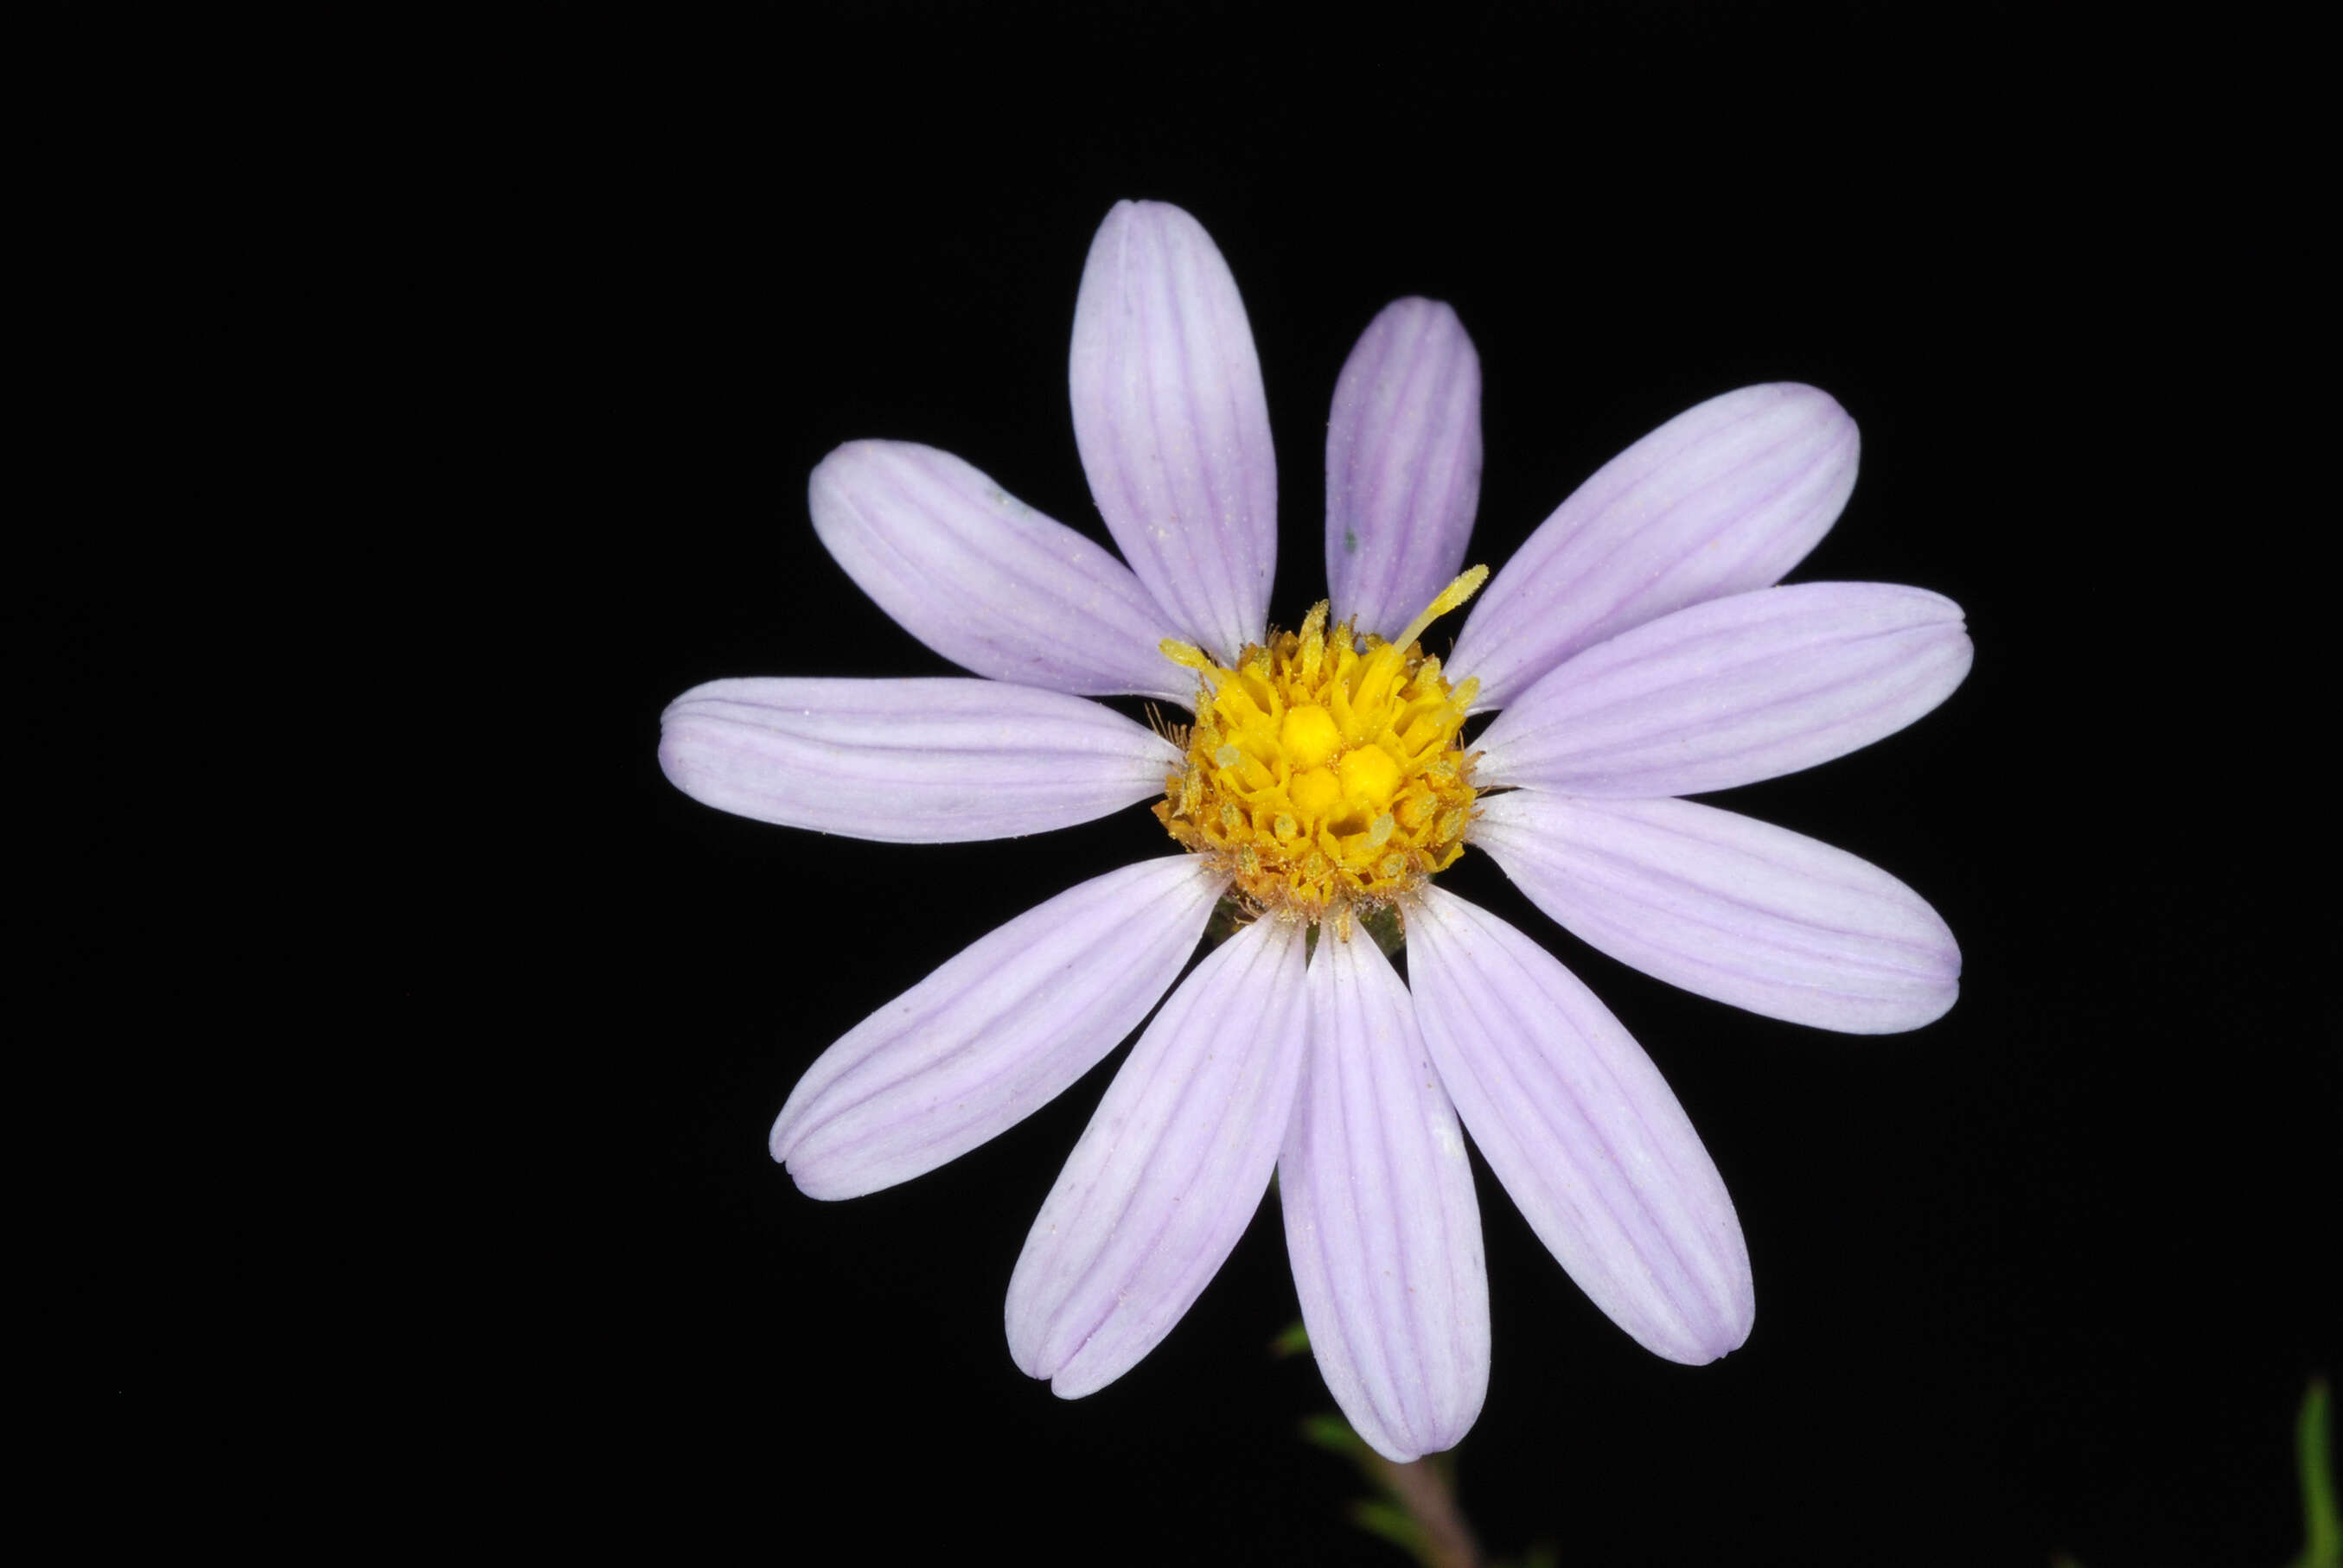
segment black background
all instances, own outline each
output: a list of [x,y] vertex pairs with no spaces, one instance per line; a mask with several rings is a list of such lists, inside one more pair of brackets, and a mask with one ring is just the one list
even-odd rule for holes
[[418,183],[417,286],[447,306],[441,398],[410,427],[491,571],[452,573],[523,645],[471,693],[479,750],[458,769],[498,855],[454,896],[453,921],[530,960],[454,1033],[487,1121],[496,1168],[446,1243],[458,1404],[520,1388],[509,1462],[567,1478],[558,1528],[638,1528],[689,1558],[746,1529],[781,1561],[930,1561],[995,1548],[1031,1563],[1398,1563],[1341,1516],[1358,1478],[1295,1434],[1328,1401],[1312,1366],[1266,1351],[1297,1312],[1272,1204],[1182,1324],[1131,1374],[1087,1401],[1061,1402],[1009,1362],[1001,1302],[1028,1224],[1117,1060],[997,1141],[900,1189],[837,1205],[804,1199],[763,1150],[792,1081],[831,1040],[982,932],[1081,879],[1163,847],[1144,810],[1016,843],[866,845],[721,817],[671,790],[653,761],[660,707],[717,676],[945,673],[827,559],[805,517],[804,476],[840,441],[913,438],[963,456],[1031,505],[1103,540],[1072,444],[1064,370],[1075,287],[1093,228],[1119,197],[1172,200],[1202,219],[1232,265],[1256,333],[1279,448],[1282,546],[1272,618],[1291,625],[1322,591],[1322,427],[1336,371],[1374,311],[1403,293],[1453,303],[1481,352],[1486,459],[1473,559],[1494,564],[1618,448],[1696,401],[1762,379],[1820,385],[1861,423],[1864,465],[1846,514],[1792,578],[1911,582],[1965,605],[1976,667],[1940,711],[1869,750],[1724,801],[1867,857],[1928,897],[1963,943],[1964,995],[1946,1019],[1912,1035],[1854,1040],[1761,1020],[1677,992],[1584,949],[1469,859],[1447,883],[1543,939],[1613,1007],[1664,1071],[1727,1178],[1753,1252],[1760,1312],[1745,1349],[1698,1371],[1651,1358],[1592,1310],[1479,1168],[1496,1342],[1487,1407],[1458,1454],[1463,1504],[1493,1552],[1550,1540],[1574,1563],[2278,1563],[2298,1545],[2288,1432],[2307,1379],[2336,1364],[2328,1248],[2337,1101],[2332,913],[2302,906],[2333,856],[2293,815],[2332,786],[2302,764],[2309,692],[2333,675],[2283,628],[2331,520],[2275,492],[2297,451],[2268,360],[2298,337],[2282,132],[2233,91],[2283,40],[2031,22],[2029,11],[1449,5],[1269,24],[1242,8],[869,6],[719,33],[568,22],[491,50],[450,46],[407,110],[438,162]]

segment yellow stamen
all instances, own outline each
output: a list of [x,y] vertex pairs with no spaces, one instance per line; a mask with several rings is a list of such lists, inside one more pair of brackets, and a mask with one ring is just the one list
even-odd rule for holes
[[1304,682],[1315,680],[1324,652],[1324,636],[1329,607],[1327,601],[1321,601],[1307,615],[1301,631],[1301,668]]
[[1331,922],[1338,940],[1353,929],[1356,916],[1387,906],[1461,855],[1473,816],[1472,759],[1456,743],[1476,682],[1450,686],[1437,659],[1426,656],[1416,640],[1435,617],[1467,601],[1489,574],[1479,567],[1453,581],[1395,642],[1355,635],[1350,622],[1328,629],[1329,605],[1315,606],[1299,628],[1246,647],[1232,666],[1220,666],[1193,646],[1166,639],[1164,656],[1199,673],[1196,721],[1184,736],[1188,758],[1156,812],[1175,839],[1228,869],[1234,896],[1255,913]]
[[1401,766],[1378,747],[1369,745],[1344,754],[1338,767],[1344,796],[1361,803],[1380,806],[1391,800],[1397,791],[1401,777]]
[[1289,709],[1281,729],[1281,743],[1285,752],[1298,769],[1318,769],[1337,752],[1343,740],[1341,729],[1326,709],[1312,704]]
[[1290,798],[1305,819],[1316,820],[1326,817],[1342,799],[1342,789],[1333,772],[1322,767],[1302,772],[1294,778],[1289,790]]
[[1451,582],[1394,641],[1403,646],[1414,642],[1434,619],[1468,601],[1489,577],[1490,569],[1484,564],[1471,568]]

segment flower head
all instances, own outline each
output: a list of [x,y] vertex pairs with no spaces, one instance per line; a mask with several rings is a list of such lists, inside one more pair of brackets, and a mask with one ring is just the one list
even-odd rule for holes
[[1474,795],[1469,782],[1473,759],[1457,743],[1475,688],[1470,679],[1454,690],[1414,640],[1417,631],[1485,580],[1484,567],[1456,579],[1394,643],[1368,635],[1363,647],[1347,620],[1327,634],[1328,603],[1314,606],[1301,628],[1248,647],[1233,668],[1216,666],[1187,645],[1166,642],[1165,655],[1202,673],[1183,768],[1155,810],[1174,839],[1226,872],[1248,910],[1316,923],[1332,919],[1339,940],[1347,940],[1353,910],[1390,906],[1462,855]]
[[[1856,1033],[1917,1028],[1952,1005],[1960,960],[1949,930],[1911,890],[1866,862],[1794,833],[1681,799],[1812,766],[1895,731],[1949,695],[1971,658],[1957,607],[1926,591],[1871,583],[1774,587],[1834,523],[1855,482],[1855,427],[1832,398],[1805,386],[1755,386],[1707,401],[1645,437],[1578,487],[1494,578],[1463,568],[1481,469],[1478,357],[1452,310],[1403,298],[1369,326],[1337,382],[1328,439],[1327,599],[1286,632],[1266,624],[1275,552],[1274,464],[1260,370],[1234,279],[1201,225],[1175,206],[1123,203],[1101,225],[1081,278],[1070,367],[1076,435],[1092,495],[1123,559],[1020,504],[959,457],[908,443],[853,442],[829,456],[809,487],[814,527],[839,563],[899,624],[980,678],[718,680],[684,694],[664,715],[661,765],[695,799],[769,822],[902,842],[991,839],[1072,825],[1148,799],[1179,851],[1082,882],[984,937],[838,1040],[807,1071],[774,1124],[771,1150],[811,1196],[851,1197],[923,1173],[1004,1131],[1084,1073],[1153,1012],[1035,1219],[1008,1293],[1007,1336],[1018,1364],[1069,1398],[1111,1382],[1165,1336],[1220,1267],[1277,1171],[1290,1255],[1313,1352],[1339,1404],[1367,1442],[1399,1460],[1454,1444],[1481,1408],[1490,1347],[1479,1222],[1463,1132],[1573,1278],[1620,1327],[1662,1356],[1697,1364],[1740,1346],[1755,1318],[1748,1259],[1724,1182],[1665,1083],[1614,1017],[1536,941],[1432,880],[1469,849],[1487,852],[1542,909],[1598,949],[1680,986],[1765,1014]],[[1167,737],[1083,699],[1117,693],[1178,701],[1195,716]],[[1172,989],[1222,900],[1245,923]],[[1421,644],[1429,624],[1473,600],[1445,663]],[[1408,980],[1359,930],[1394,922],[1408,943]],[[1473,745],[1466,718],[1503,709]]]

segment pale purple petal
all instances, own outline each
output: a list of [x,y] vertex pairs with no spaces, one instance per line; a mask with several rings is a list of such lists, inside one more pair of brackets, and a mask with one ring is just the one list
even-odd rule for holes
[[1481,1411],[1489,1370],[1490,1335],[1481,1228],[1470,1168],[1456,1115],[1425,1050],[1407,990],[1371,937],[1332,940],[1323,927],[1309,972],[1309,1051],[1278,1171],[1289,1252],[1312,1353],[1330,1390],[1355,1432],[1379,1452],[1400,1462],[1455,1445]]
[[1704,1364],[1742,1345],[1754,1323],[1754,1293],[1743,1233],[1719,1174],[1671,1091],[1621,1023],[1552,956],[1497,917],[1427,885],[1407,919],[1412,987],[1425,1042],[1472,1138],[1535,1231],[1594,1303],[1646,1348],[1674,1362]]
[[1762,588],[1683,609],[1594,646],[1523,692],[1483,735],[1475,781],[1488,789],[1526,784],[1570,794],[1641,799],[1725,789],[1812,767],[1893,734],[1952,695],[1974,658],[1958,606],[1937,593],[1888,584],[1800,584],[1793,588]]
[[1446,667],[1455,674],[1480,678],[1479,709],[1499,708],[1575,652],[1676,609],[1773,584],[1805,556],[1836,519],[1855,484],[1859,440],[1855,424],[1835,400],[1811,386],[1772,384],[1743,388],[1701,404],[1647,435],[1590,477],[1544,522],[1481,593]]
[[1182,754],[1162,737],[1091,701],[1060,693],[970,678],[861,679],[766,678],[715,680],[686,692],[663,713],[659,763],[671,783],[704,804],[760,820],[867,839],[907,843],[977,840],[1027,834],[1090,820],[1162,791]]
[[1343,367],[1334,392],[1327,443],[1326,576],[1335,620],[1353,618],[1356,630],[1393,638],[1461,572],[1477,504],[1483,459],[1480,364],[1469,337],[1449,305],[1422,298],[1403,298],[1385,307],[1363,333]]
[[1276,551],[1275,468],[1263,385],[1250,327],[1233,277],[1209,235],[1189,213],[1165,204],[1122,202],[1111,212],[1093,240],[1078,295],[1069,377],[1077,443],[1096,503],[1113,538],[1142,583],[1188,638],[1232,666],[1242,646],[1263,636]]
[[1592,945],[1624,962],[1686,990],[1765,1015],[1853,1034],[1915,1030],[1942,1015],[1957,997],[1960,955],[1952,933],[1936,911],[1903,882],[1853,855],[1782,828],[1689,801],[1578,799],[1525,789],[1483,799],[1472,836],[1543,910]]
[[1673,796],[1724,789],[1812,767],[1895,733],[1941,703],[1966,676],[1974,656],[1958,606],[1939,595],[1894,584],[1820,583],[1759,590],[1684,609],[1587,649],[1533,685],[1493,723],[1482,738],[1475,781],[1487,787],[1535,786],[1564,793],[1626,798]]
[[897,622],[947,658],[993,679],[1079,694],[1142,693],[1190,705],[1196,692],[1193,675],[1164,659],[1158,645],[1176,629],[1131,570],[1101,547],[1015,499],[978,469],[949,453],[909,443],[870,440],[840,446],[814,468],[808,490],[816,534],[850,578]]
[[825,1200],[859,1196],[922,1174],[993,1138],[1064,1091],[1133,1030],[1170,987],[1194,950],[1226,879],[1209,870],[1198,857],[1182,854],[1129,866],[1081,884],[990,932],[848,1032],[819,1058],[798,1083],[771,1131],[770,1149],[807,1194]]
[[1263,919],[1241,931],[1206,959],[1173,994],[1134,1046],[1040,1211],[1011,1278],[1005,1312],[1009,1343],[1017,1364],[1067,1399],[1087,1394],[1121,1376],[1170,1332],[1218,1270],[1261,1203],[1286,1128],[1306,1043],[1304,946],[1300,925]]

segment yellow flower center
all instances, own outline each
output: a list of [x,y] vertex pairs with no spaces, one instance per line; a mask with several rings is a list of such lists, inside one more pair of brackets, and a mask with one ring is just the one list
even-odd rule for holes
[[1327,634],[1328,603],[1315,605],[1300,628],[1244,648],[1234,668],[1218,666],[1191,645],[1166,640],[1165,656],[1199,672],[1200,688],[1184,769],[1167,779],[1167,798],[1153,809],[1177,842],[1225,866],[1233,879],[1232,893],[1252,911],[1310,920],[1332,918],[1345,937],[1353,917],[1383,907],[1461,856],[1472,814],[1471,757],[1455,741],[1479,683],[1470,678],[1453,688],[1416,639],[1433,619],[1467,600],[1489,574],[1480,566],[1458,578],[1393,642],[1354,636],[1347,620]]

